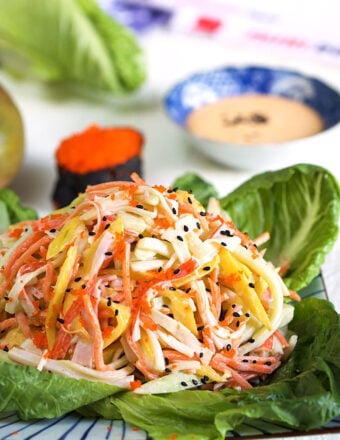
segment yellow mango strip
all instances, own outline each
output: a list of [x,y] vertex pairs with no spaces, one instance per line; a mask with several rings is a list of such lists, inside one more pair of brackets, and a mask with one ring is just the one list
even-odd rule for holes
[[225,382],[226,378],[226,372],[222,375],[218,374],[212,367],[208,366],[201,366],[200,368],[196,370],[195,374],[201,377],[208,377],[210,382]]
[[104,348],[108,347],[111,344],[117,340],[124,332],[130,323],[131,315],[130,308],[122,304],[112,303],[108,303],[106,299],[101,299],[100,302],[99,307],[110,315],[110,321],[112,320],[116,321],[114,325],[110,325],[103,329],[102,333],[103,337],[103,344]]
[[175,320],[181,322],[185,326],[197,337],[197,328],[195,319],[193,311],[190,304],[190,297],[184,292],[178,289],[175,292],[168,289],[161,292],[162,297],[167,299],[170,304],[170,310],[174,316]]
[[242,263],[235,259],[235,258],[227,249],[222,249],[220,253],[220,275],[223,283],[232,289],[238,295],[242,298],[243,303],[248,309],[253,316],[261,322],[262,322],[265,327],[270,330],[272,326],[268,316],[260,300],[255,288],[250,286],[251,285],[255,286],[253,280],[250,270]]
[[64,225],[55,238],[51,242],[49,245],[46,258],[49,259],[53,258],[67,246],[71,244],[79,237],[80,233],[86,229],[84,224],[78,217],[74,217]]
[[50,301],[47,312],[46,321],[46,333],[48,344],[48,348],[52,349],[55,341],[56,331],[56,321],[60,311],[65,294],[65,291],[71,278],[73,271],[77,258],[77,250],[76,246],[72,246],[68,249],[66,257],[62,266],[61,266],[59,274],[56,283],[53,296]]

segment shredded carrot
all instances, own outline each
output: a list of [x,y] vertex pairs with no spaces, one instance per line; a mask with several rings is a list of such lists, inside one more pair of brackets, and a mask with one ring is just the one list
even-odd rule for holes
[[124,163],[135,156],[140,156],[143,143],[143,137],[141,133],[134,128],[128,127],[101,128],[95,125],[92,125],[82,132],[71,136],[62,141],[56,152],[56,158],[59,166],[72,172],[83,174],[114,166]]

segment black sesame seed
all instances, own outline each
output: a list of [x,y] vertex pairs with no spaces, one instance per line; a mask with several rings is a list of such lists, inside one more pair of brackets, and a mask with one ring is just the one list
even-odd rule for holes
[[144,238],[144,235],[140,233],[139,235],[138,233],[138,237],[141,239]]
[[86,284],[82,284],[81,288],[84,290],[86,289]]
[[90,230],[89,235],[92,236],[96,235],[96,232],[92,231],[91,232]]
[[188,288],[187,288],[185,292],[188,293],[192,290],[191,289],[190,287]]
[[249,341],[249,343],[254,343],[255,341],[255,339],[254,338],[250,338]]
[[178,268],[173,271],[173,272],[175,275],[179,273],[180,271],[180,269]]
[[199,358],[203,358],[204,354],[205,353],[201,352],[199,354]]
[[221,242],[221,244],[222,246],[227,247],[227,243],[223,242]]
[[184,381],[182,381],[181,384],[182,386],[186,387],[189,385]]
[[174,206],[172,209],[172,213],[176,215],[177,213],[176,207],[175,209]]
[[83,278],[79,277],[76,277],[74,281],[77,282],[78,282]]
[[57,318],[57,321],[62,324],[65,322],[64,319],[60,318]]
[[182,236],[178,235],[176,238],[180,241],[183,242],[184,240]]
[[238,312],[234,312],[233,315],[235,317],[240,317],[240,314]]
[[172,286],[171,286],[170,285],[169,290],[174,291],[178,290],[174,287]]
[[184,225],[183,228],[184,231],[187,232],[189,231],[189,227],[186,225]]
[[190,205],[191,203],[192,205],[192,201],[191,197],[188,197],[187,199]]
[[164,358],[165,364],[165,365],[169,365],[170,362],[168,357],[166,357]]
[[203,268],[204,271],[208,271],[212,268],[210,266],[206,266],[204,267]]
[[102,219],[103,222],[106,222],[107,221],[107,217],[105,216],[103,216]]
[[197,229],[199,229],[200,231],[201,227],[201,226],[199,222],[196,223]]
[[168,373],[172,372],[171,371],[171,369],[167,367],[166,367],[164,371]]
[[202,326],[198,326],[197,329],[199,331],[200,331],[204,329],[204,325],[200,325]]
[[243,359],[242,362],[244,363],[248,363],[248,359]]
[[211,292],[211,289],[209,288],[204,289],[209,293]]
[[162,271],[162,267],[159,267],[158,270],[158,272],[161,272]]
[[8,352],[9,350],[8,346],[6,344],[3,349],[3,351]]
[[111,251],[107,251],[106,253],[105,251],[105,255],[108,256],[112,256],[112,252]]
[[57,231],[55,230],[57,229],[53,228],[49,230],[50,233],[54,233]]
[[110,307],[112,303],[112,300],[109,296],[107,299],[107,306]]
[[144,209],[143,205],[139,204],[135,206],[137,207],[136,208],[140,209]]
[[246,312],[245,315],[245,316],[249,318],[250,317],[250,313]]
[[66,292],[70,292],[71,290],[71,288],[68,288],[64,291]]
[[9,300],[9,297],[8,296],[4,296],[4,300],[7,301]]
[[119,315],[119,310],[117,309],[115,309],[114,315],[117,316]]
[[237,329],[240,325],[240,323],[239,319],[236,323],[236,324]]
[[193,385],[196,385],[196,387],[199,383],[196,379],[192,379],[192,380]]
[[230,230],[224,230],[220,231],[220,234],[223,235],[230,237],[234,236],[233,235]]
[[235,308],[236,306],[236,304],[232,304],[232,308]]
[[105,225],[104,230],[106,230],[110,227],[110,223],[109,223]]
[[247,284],[249,285],[248,286],[251,288],[255,288],[255,284],[251,282]]
[[232,347],[231,344],[227,344],[226,346],[226,350],[229,351],[230,351]]
[[272,362],[268,361],[264,363],[266,364],[264,365],[271,366],[272,364]]
[[255,364],[258,362],[255,360],[253,360],[252,363]]

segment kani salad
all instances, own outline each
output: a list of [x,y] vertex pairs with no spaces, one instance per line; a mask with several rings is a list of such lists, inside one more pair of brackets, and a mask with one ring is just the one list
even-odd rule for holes
[[10,360],[20,365],[32,365],[39,369],[67,376],[112,384],[141,393],[156,392],[150,385],[156,380],[169,376],[176,378],[172,383],[172,391],[195,387],[215,389],[226,387],[248,389],[274,371],[294,347],[296,336],[285,337],[284,328],[293,316],[293,308],[286,299],[300,299],[284,285],[278,269],[265,259],[257,247],[267,238],[265,234],[254,241],[238,230],[213,200],[206,211],[190,192],[159,186],[150,186],[134,174],[132,182],[109,182],[90,187],[67,207],[39,220],[25,221],[9,227],[1,236],[0,261],[1,273],[0,296],[0,347],[7,352]]

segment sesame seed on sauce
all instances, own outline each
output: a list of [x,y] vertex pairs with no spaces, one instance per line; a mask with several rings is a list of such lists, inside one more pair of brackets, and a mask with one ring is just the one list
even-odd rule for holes
[[182,242],[184,241],[183,237],[179,235],[175,238],[178,238],[176,239]]
[[81,277],[77,277],[74,279],[75,282],[79,282],[82,278]]
[[189,227],[186,225],[184,225],[183,228],[184,232],[188,232],[189,231]]
[[112,303],[112,300],[109,296],[107,299],[107,306],[110,307]]
[[249,285],[248,286],[251,288],[255,288],[255,284],[251,282],[247,284]]

